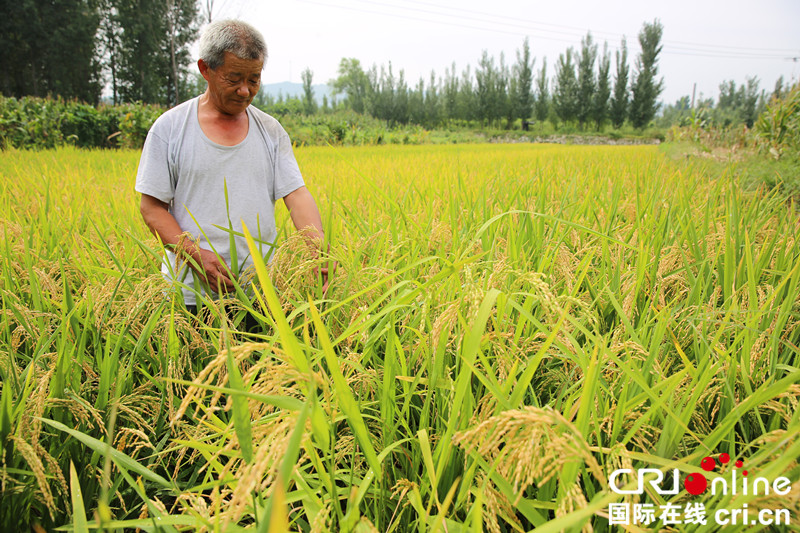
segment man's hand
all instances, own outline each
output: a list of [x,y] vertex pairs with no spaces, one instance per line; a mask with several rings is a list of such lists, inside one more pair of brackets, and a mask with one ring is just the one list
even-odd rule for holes
[[228,266],[223,259],[217,256],[214,252],[192,245],[192,250],[185,249],[183,252],[189,258],[189,264],[193,270],[214,292],[223,293],[231,292],[235,290],[235,285],[233,281],[235,277]]
[[323,266],[314,268],[314,276],[320,276],[322,281],[322,292],[324,296],[327,291],[330,284],[330,280],[336,270],[337,266],[337,262],[329,258],[327,262]]
[[140,211],[146,224],[154,234],[161,240],[164,245],[173,250],[181,259],[185,259],[193,270],[202,280],[206,281],[211,289],[216,292],[229,292],[234,290],[234,277],[228,265],[212,251],[200,248],[197,244],[186,238],[174,217],[168,210],[168,205],[154,197],[142,193]]

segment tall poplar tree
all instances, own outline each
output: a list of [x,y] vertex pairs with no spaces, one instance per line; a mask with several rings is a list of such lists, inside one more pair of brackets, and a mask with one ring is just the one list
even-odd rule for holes
[[542,122],[548,118],[550,107],[550,97],[548,88],[547,67],[546,56],[543,60],[542,65],[536,80],[536,98],[534,108],[535,117],[537,121]]
[[594,94],[596,89],[595,80],[594,67],[597,55],[597,46],[593,41],[591,34],[589,33],[581,40],[581,49],[578,61],[578,88],[577,109],[576,113],[579,125],[584,128],[586,123],[592,118],[594,103]]
[[439,124],[441,117],[441,108],[439,91],[437,89],[437,83],[435,71],[431,71],[429,84],[424,96],[425,120],[430,127],[434,127]]
[[390,120],[403,124],[409,123],[409,89],[405,77],[404,69],[401,69],[398,76],[395,100],[395,106],[394,113]]
[[467,65],[462,72],[459,87],[457,111],[457,118],[464,120],[474,120],[480,117],[476,114],[477,101],[474,81],[470,65]]
[[500,65],[496,66],[493,58],[484,50],[475,72],[476,84],[476,95],[479,118],[487,124],[492,124],[504,116],[506,101],[506,75],[502,55]]
[[526,37],[523,43],[522,50],[517,52],[517,61],[514,67],[514,78],[516,82],[514,86],[514,110],[516,116],[525,120],[531,118],[533,114],[533,68],[535,60],[531,55],[528,37]]
[[553,92],[553,106],[556,114],[561,121],[565,123],[571,122],[577,119],[579,90],[575,69],[575,65],[573,62],[574,48],[569,47],[564,54],[560,54],[556,69],[555,85]]
[[615,128],[620,128],[624,123],[628,115],[629,99],[629,92],[628,83],[629,69],[627,61],[627,48],[625,39],[623,38],[620,49],[616,53],[616,69],[612,100],[611,101],[610,114],[611,122]]
[[312,84],[313,80],[313,73],[308,67],[300,73],[303,86],[303,98],[304,112],[308,115],[314,114],[317,108],[317,104],[314,96]]
[[459,79],[456,73],[456,66],[454,61],[450,67],[445,70],[445,76],[442,89],[443,107],[444,118],[448,120],[458,118]]
[[610,66],[610,59],[607,42],[605,42],[603,51],[598,64],[598,69],[596,91],[594,97],[593,118],[598,130],[602,130],[607,120],[609,111],[609,101],[611,89],[609,76]]
[[631,122],[635,128],[643,128],[654,118],[658,105],[658,98],[663,90],[664,84],[663,79],[656,79],[658,72],[658,57],[662,49],[661,40],[663,33],[663,27],[657,19],[651,24],[646,22],[638,35],[641,51],[636,63],[636,76],[632,84],[632,97],[630,111]]
[[410,90],[408,100],[408,111],[409,121],[414,124],[425,124],[425,84],[424,79],[420,77],[415,88]]
[[396,80],[392,70],[392,65],[389,61],[388,68],[381,66],[377,87],[372,96],[371,103],[370,113],[377,118],[394,122],[395,118],[395,90]]

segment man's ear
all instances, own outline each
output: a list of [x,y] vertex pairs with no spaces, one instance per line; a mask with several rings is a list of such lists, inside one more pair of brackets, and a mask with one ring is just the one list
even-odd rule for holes
[[202,59],[198,59],[197,65],[200,72],[203,77],[207,82],[209,78],[209,72],[211,69],[209,68],[207,63]]

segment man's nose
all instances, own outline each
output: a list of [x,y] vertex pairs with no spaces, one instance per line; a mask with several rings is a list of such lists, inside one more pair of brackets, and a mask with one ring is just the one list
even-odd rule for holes
[[236,93],[240,96],[245,97],[249,96],[249,92],[248,88],[246,84],[242,84],[237,87]]

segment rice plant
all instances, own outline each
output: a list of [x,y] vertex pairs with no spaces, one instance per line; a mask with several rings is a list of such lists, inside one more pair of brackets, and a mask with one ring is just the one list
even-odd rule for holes
[[[703,163],[669,158],[657,148],[524,145],[297,149],[298,162],[321,207],[331,252],[315,255],[280,211],[280,245],[273,261],[241,276],[242,288],[226,300],[205,299],[197,318],[169,297],[173,290],[158,274],[161,252],[139,218],[133,183],[138,153],[86,151],[4,152],[0,161],[0,226],[4,235],[0,320],[0,439],[2,443],[0,525],[4,529],[192,531],[609,531],[609,503],[642,501],[646,495],[619,495],[609,487],[609,474],[622,467],[700,472],[700,459],[726,452],[763,476],[787,476],[794,485],[788,495],[706,495],[708,508],[787,508],[798,518],[800,255],[797,208],[776,193],[744,189],[733,166],[721,171]],[[313,272],[331,258],[340,265],[325,294]],[[673,496],[647,491],[649,501],[666,505],[696,501],[683,489]],[[701,531],[702,526],[661,522],[652,526]],[[243,331],[246,312],[260,324],[256,332]]]

